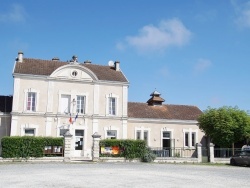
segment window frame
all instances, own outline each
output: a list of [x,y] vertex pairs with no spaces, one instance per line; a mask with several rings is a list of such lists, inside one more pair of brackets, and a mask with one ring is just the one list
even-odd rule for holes
[[[119,100],[119,96],[115,94],[111,93],[109,94],[108,94],[104,97],[106,97],[106,116],[118,116],[118,112],[119,112],[118,108],[119,104],[118,105]],[[111,98],[115,100],[111,105]]]
[[[106,130],[106,138],[109,139],[117,139],[117,132],[119,131],[115,130]],[[112,135],[109,135],[108,132],[113,132],[116,134]]]
[[[86,96],[84,95],[77,95],[76,98],[76,113],[83,114],[87,113],[86,112]],[[79,98],[82,98],[80,101]],[[78,107],[81,106],[81,108]],[[80,102],[80,106],[79,104]]]
[[[31,113],[36,113],[39,109],[39,102],[38,104],[39,98],[39,94],[40,92],[38,90],[31,88],[27,89],[25,89],[24,92],[24,97],[23,108],[24,112]],[[28,101],[29,93],[35,93],[34,108],[36,109],[32,110],[32,106],[28,111]]]
[[[36,129],[34,128],[24,128],[24,136],[35,136],[36,134]],[[30,131],[31,130],[34,132],[32,134],[28,133],[25,132],[29,130]]]
[[184,129],[183,132],[183,146],[186,148],[195,148],[196,146],[197,141],[198,143],[197,137],[198,139],[198,130],[186,129]]
[[[134,138],[137,140],[143,140],[147,142],[146,143],[149,147],[150,143],[150,128],[139,127],[135,127]],[[145,132],[147,135],[147,139],[145,140]]]
[[115,116],[116,114],[116,107],[117,99],[114,97],[109,97],[108,100],[108,107],[109,109],[108,114],[111,115]]
[[[64,128],[60,129],[59,130],[59,137],[64,137],[65,134],[68,130],[69,132],[69,128]],[[64,134],[61,134],[61,131],[64,130],[65,130],[65,133]]]

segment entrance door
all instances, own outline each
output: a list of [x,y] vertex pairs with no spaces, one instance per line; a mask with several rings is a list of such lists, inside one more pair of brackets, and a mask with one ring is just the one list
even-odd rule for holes
[[75,156],[78,157],[83,156],[84,154],[84,130],[80,130],[76,129],[75,132]]
[[162,145],[163,153],[163,157],[170,157],[171,155],[171,138],[170,140],[171,136],[171,132],[167,131],[163,131],[162,134],[163,134],[162,137]]

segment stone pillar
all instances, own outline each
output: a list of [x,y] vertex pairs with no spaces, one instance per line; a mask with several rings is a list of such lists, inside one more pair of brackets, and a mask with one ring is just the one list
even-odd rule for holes
[[64,162],[70,162],[71,160],[72,155],[71,142],[72,138],[73,134],[72,136],[69,131],[67,131],[64,136]]
[[214,159],[214,144],[212,143],[210,143],[209,152],[209,157],[210,161],[208,162],[213,163],[215,162]]
[[201,163],[202,161],[202,144],[198,143],[197,144],[197,153],[198,163]]
[[93,139],[92,154],[92,161],[98,161],[99,159],[100,146],[99,145],[101,135],[97,135],[99,134],[96,132],[92,135]]

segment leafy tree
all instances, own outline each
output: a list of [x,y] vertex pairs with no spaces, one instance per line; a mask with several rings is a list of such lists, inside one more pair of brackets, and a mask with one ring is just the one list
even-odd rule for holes
[[234,143],[241,141],[245,139],[250,138],[250,117],[246,111],[241,110],[236,107],[222,107],[217,109],[208,107],[207,111],[206,109],[203,114],[199,116],[198,120],[200,129],[204,131],[206,135],[210,137],[211,141],[215,144],[219,145],[221,147],[228,147]]

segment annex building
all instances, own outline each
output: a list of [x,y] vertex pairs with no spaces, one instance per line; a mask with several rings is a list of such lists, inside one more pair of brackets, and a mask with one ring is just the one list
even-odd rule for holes
[[128,93],[129,81],[121,70],[120,62],[109,63],[107,66],[92,64],[89,60],[81,63],[77,61],[77,57],[73,56],[71,61],[67,62],[60,61],[58,57],[48,60],[25,58],[22,52],[19,52],[13,69],[14,87],[12,110],[9,120],[5,122],[10,124],[10,130],[8,134],[11,136],[43,136],[62,137],[69,130],[75,140],[74,157],[91,157],[92,136],[95,132],[101,135],[101,139],[142,139],[146,141],[149,147],[156,148],[163,148],[181,147],[184,149],[195,149],[196,143],[201,143],[205,145],[204,134],[197,125],[197,117],[202,113],[200,109],[195,106],[164,104],[164,100],[159,92],[153,91],[145,103],[133,102],[128,102]]

